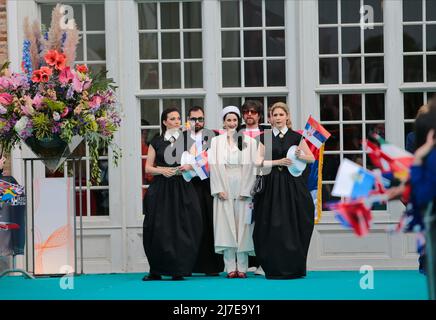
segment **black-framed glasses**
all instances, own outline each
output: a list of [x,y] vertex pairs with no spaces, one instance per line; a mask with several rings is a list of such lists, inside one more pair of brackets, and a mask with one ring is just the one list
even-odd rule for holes
[[249,114],[256,115],[259,113],[255,110],[245,110],[244,109],[243,114]]
[[190,116],[189,121],[195,122],[199,121],[197,122],[203,123],[204,121],[204,117],[197,117],[199,118],[195,117],[191,117]]

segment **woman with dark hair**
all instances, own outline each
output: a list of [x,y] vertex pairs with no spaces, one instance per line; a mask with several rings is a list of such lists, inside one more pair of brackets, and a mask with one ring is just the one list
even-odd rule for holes
[[257,260],[263,268],[267,279],[288,279],[306,276],[306,263],[309,246],[314,224],[314,204],[307,185],[307,178],[305,174],[298,176],[293,176],[288,169],[293,161],[286,156],[291,146],[296,146],[296,158],[307,163],[312,163],[315,159],[306,142],[302,138],[300,134],[291,129],[290,114],[286,104],[279,102],[272,106],[271,110],[273,122],[272,137],[264,134],[261,140],[258,157],[256,164],[264,169],[269,169],[269,173],[264,172],[264,191],[255,196],[254,215],[255,219],[254,232],[254,243]]
[[432,301],[436,299],[436,262],[435,258],[436,252],[436,150],[435,146],[436,118],[436,100],[432,99],[429,104],[429,108],[427,112],[419,115],[416,120],[415,124],[416,144],[415,158],[414,163],[411,169],[411,199],[415,209],[420,211],[423,215],[424,226],[426,238],[425,252],[426,254],[426,267],[429,291],[429,297]]
[[251,216],[251,196],[250,192],[255,181],[256,173],[254,162],[256,155],[256,141],[240,132],[241,116],[238,108],[234,106],[227,106],[222,112],[225,131],[224,133],[212,139],[209,155],[211,193],[213,197],[214,237],[215,253],[223,254],[225,269],[228,278],[245,278],[248,267],[248,255],[254,255],[254,249],[252,237],[253,227]]
[[144,200],[143,246],[150,265],[149,275],[144,277],[143,280],[160,280],[163,276],[172,276],[172,280],[183,280],[183,276],[189,276],[192,272],[201,240],[202,220],[200,206],[192,184],[186,182],[180,174],[184,171],[193,169],[188,165],[180,166],[181,155],[185,150],[180,129],[181,120],[179,110],[174,108],[164,110],[161,116],[162,133],[152,139],[148,151],[146,173],[154,175],[154,179],[151,183]]

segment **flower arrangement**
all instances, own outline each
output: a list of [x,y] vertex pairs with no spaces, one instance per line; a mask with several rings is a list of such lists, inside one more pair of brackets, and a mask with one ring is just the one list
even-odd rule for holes
[[116,166],[121,155],[121,149],[113,142],[114,134],[120,126],[121,118],[116,109],[115,88],[113,80],[106,77],[106,70],[92,75],[86,65],[74,65],[79,34],[76,26],[63,29],[61,25],[62,17],[62,8],[59,4],[53,9],[50,29],[46,32],[41,32],[41,25],[36,21],[30,26],[27,17],[24,24],[25,38],[23,48],[22,73],[14,73],[9,70],[9,63],[5,63],[1,68],[0,75],[0,141],[2,152],[8,152],[22,141],[28,144],[30,140],[45,141],[56,138],[69,144],[76,135],[82,137],[88,145],[90,153],[91,165],[91,178],[98,184],[100,180],[100,169],[98,165],[98,149],[111,146],[113,153],[113,159]]

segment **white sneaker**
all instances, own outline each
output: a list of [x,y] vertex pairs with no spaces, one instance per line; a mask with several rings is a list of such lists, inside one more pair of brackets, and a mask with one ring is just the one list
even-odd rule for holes
[[254,274],[257,275],[263,275],[264,277],[265,273],[260,265],[256,270]]

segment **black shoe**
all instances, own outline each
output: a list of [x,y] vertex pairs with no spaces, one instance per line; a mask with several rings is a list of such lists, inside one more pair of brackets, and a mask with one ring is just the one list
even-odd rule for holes
[[160,280],[162,280],[162,277],[160,275],[150,274],[147,276],[146,274],[143,278],[142,281]]
[[178,281],[179,280],[185,280],[183,276],[172,276],[172,280]]

